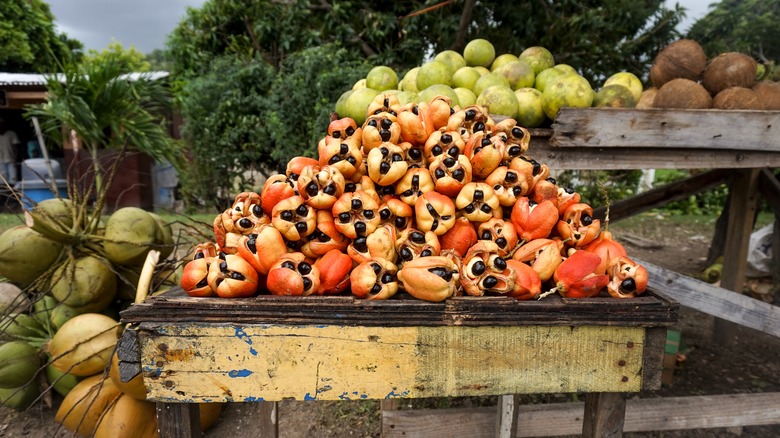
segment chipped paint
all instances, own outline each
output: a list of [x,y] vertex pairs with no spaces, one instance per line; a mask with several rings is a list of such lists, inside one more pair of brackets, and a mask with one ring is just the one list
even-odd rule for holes
[[232,378],[247,377],[253,374],[253,372],[247,369],[242,369],[240,370],[232,370],[228,372],[228,376]]

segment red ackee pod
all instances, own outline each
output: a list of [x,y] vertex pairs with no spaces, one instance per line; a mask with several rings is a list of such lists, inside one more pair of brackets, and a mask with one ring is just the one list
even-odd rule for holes
[[518,237],[515,228],[510,221],[506,221],[500,218],[493,218],[481,223],[477,227],[477,235],[479,240],[493,241],[499,247],[499,253],[502,257],[506,256],[515,248],[518,243]]
[[222,253],[210,263],[207,279],[209,285],[216,293],[220,298],[241,298],[253,296],[258,289],[259,285],[258,273],[248,262],[238,255]]
[[454,250],[460,258],[465,255],[469,248],[477,242],[477,234],[475,229],[471,222],[466,217],[458,217],[455,222],[452,228],[438,238],[441,245],[441,250]]
[[318,268],[307,261],[303,253],[295,252],[282,256],[274,265],[269,272],[267,279],[267,288],[273,295],[294,296],[307,296],[316,292],[320,286],[320,272]]
[[593,218],[593,210],[590,205],[582,203],[574,204],[567,208],[560,220],[557,224],[556,229],[563,240],[565,245],[575,248],[580,249],[590,243],[596,238],[600,231],[600,220]]
[[237,246],[237,254],[247,261],[258,272],[263,275],[267,275],[271,267],[280,257],[287,253],[287,248],[283,236],[277,229],[270,225],[264,225],[256,230],[253,234],[242,236],[239,240]]
[[404,142],[408,142],[415,146],[419,146],[425,143],[429,136],[434,130],[433,122],[431,118],[430,110],[427,103],[422,102],[418,103],[410,103],[402,107],[397,117],[398,122],[401,127],[401,137]]
[[595,274],[594,271],[600,262],[600,258],[596,255],[582,251],[576,251],[570,256],[564,260],[555,272],[553,277],[556,285],[553,289],[541,295],[540,298],[552,293],[558,292],[562,296],[566,298],[587,298],[595,296],[609,283],[609,276]]
[[294,184],[297,180],[303,169],[308,166],[316,166],[319,164],[319,160],[308,157],[298,156],[293,158],[288,162],[285,173],[289,181],[290,181]]
[[180,284],[182,288],[189,296],[198,297],[207,297],[216,295],[215,291],[209,286],[207,278],[210,264],[216,259],[217,251],[216,246],[210,242],[206,242],[196,246],[193,255],[193,259],[186,264],[183,269]]
[[353,265],[352,259],[346,254],[336,249],[330,251],[315,261],[314,266],[318,268],[320,275],[320,285],[314,293],[318,295],[334,295],[349,289],[350,283],[350,275]]
[[529,264],[538,275],[541,281],[546,281],[553,277],[555,270],[559,267],[563,260],[562,252],[563,248],[562,242],[558,239],[553,239],[539,238],[526,243],[518,248],[511,257],[515,260]]
[[599,233],[598,237],[586,246],[583,250],[597,255],[601,258],[601,262],[595,270],[596,274],[602,274],[606,273],[608,263],[616,257],[627,257],[627,252],[621,243],[615,240],[612,233],[606,229]]
[[558,221],[558,211],[551,201],[544,201],[537,204],[525,197],[520,197],[512,208],[511,216],[511,220],[519,237],[525,242],[540,238],[547,238]]
[[437,130],[447,125],[449,119],[453,112],[451,98],[440,95],[431,99],[428,104],[434,129]]
[[278,174],[270,177],[266,180],[261,193],[261,206],[266,215],[271,216],[275,205],[281,201],[290,197],[295,196],[296,192],[292,184],[285,175]]
[[511,259],[505,260],[509,267],[515,270],[517,275],[515,281],[512,291],[506,294],[519,300],[537,299],[541,292],[541,280],[534,269],[524,263]]

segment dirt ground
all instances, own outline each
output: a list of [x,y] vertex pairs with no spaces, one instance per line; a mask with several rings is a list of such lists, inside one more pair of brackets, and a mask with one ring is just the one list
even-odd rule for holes
[[[657,391],[638,394],[641,398],[768,392],[780,392],[780,339],[749,329],[741,329],[733,346],[717,345],[711,338],[714,317],[683,307],[676,328],[681,331],[686,347],[684,360],[679,363],[674,375],[673,384]],[[691,223],[681,227],[671,228],[668,221],[644,214],[640,219],[613,224],[611,230],[619,241],[622,237],[637,236],[657,243],[658,247],[634,246],[623,240],[630,256],[694,276],[703,269],[714,226],[713,222]],[[329,402],[298,402],[286,401],[279,405],[279,431],[282,438],[327,437],[377,437],[380,433],[379,403],[375,401]],[[0,437],[60,437],[71,436],[58,428],[53,419],[53,410],[40,404],[26,412],[20,413],[0,407]],[[228,405],[216,425],[204,435],[209,438],[256,438],[257,404],[246,403]],[[780,436],[780,425],[744,427],[740,429],[714,429],[637,433],[625,434],[631,438],[667,437],[676,438],[730,437],[771,438]],[[484,398],[449,400],[409,400],[401,403],[401,408],[461,407],[490,405],[496,399]],[[552,401],[562,402],[572,399],[571,394],[547,397]]]

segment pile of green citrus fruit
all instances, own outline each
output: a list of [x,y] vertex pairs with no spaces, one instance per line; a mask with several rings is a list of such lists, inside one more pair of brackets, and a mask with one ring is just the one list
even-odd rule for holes
[[630,72],[619,72],[613,75],[597,90],[573,67],[565,64],[556,64],[552,52],[541,46],[529,47],[517,55],[509,53],[497,54],[492,43],[484,39],[476,39],[469,42],[461,53],[451,50],[440,51],[431,60],[409,70],[401,77],[389,66],[377,66],[338,99],[335,110],[340,116],[353,118],[359,126],[364,122],[367,105],[380,93],[395,93],[402,105],[412,102],[428,102],[436,96],[443,95],[451,98],[453,106],[466,107],[477,104],[487,108],[490,113],[516,119],[520,125],[530,128],[541,126],[554,119],[561,107],[635,107],[643,91],[641,80]]

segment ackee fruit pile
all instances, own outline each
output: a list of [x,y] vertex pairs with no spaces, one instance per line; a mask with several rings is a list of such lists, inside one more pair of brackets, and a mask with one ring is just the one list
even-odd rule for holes
[[647,290],[647,269],[628,258],[625,250],[593,215],[593,209],[573,189],[560,187],[549,176],[549,168],[527,155],[531,133],[509,117],[497,123],[483,107],[476,105],[460,108],[445,96],[401,106],[394,94],[380,93],[369,105],[364,123],[359,127],[352,118],[333,118],[325,137],[318,142],[318,158],[296,157],[289,162],[285,173],[268,178],[260,193],[246,192],[236,195],[233,205],[214,219],[214,241],[199,244],[182,272],[181,287],[191,296],[248,297],[259,294],[302,296],[350,293],[361,299],[388,299],[402,291],[422,300],[438,302],[453,296],[505,295],[524,301],[556,292],[567,298],[593,297],[605,290],[611,297],[630,298]]

